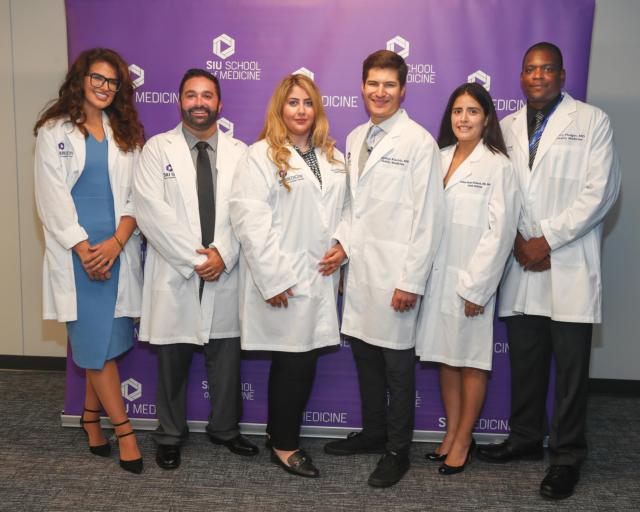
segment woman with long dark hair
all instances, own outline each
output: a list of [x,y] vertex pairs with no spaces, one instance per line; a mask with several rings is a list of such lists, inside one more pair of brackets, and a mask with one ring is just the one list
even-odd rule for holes
[[43,225],[46,249],[43,270],[43,318],[66,322],[74,362],[86,371],[86,387],[84,407],[80,423],[88,438],[89,450],[95,455],[109,457],[111,448],[100,427],[100,411],[104,408],[113,425],[119,442],[121,468],[139,474],[143,468],[142,458],[120,394],[120,380],[115,359],[133,346],[133,318],[139,316],[141,296],[140,237],[137,233],[131,194],[131,182],[135,161],[144,142],[144,133],[133,104],[133,89],[126,62],[112,50],[97,48],[82,52],[71,66],[55,100],[44,110],[36,124],[35,185],[37,209]]
[[340,267],[345,254],[333,247],[331,237],[340,219],[346,192],[346,175],[343,158],[329,136],[328,122],[323,110],[320,93],[314,82],[302,74],[286,76],[279,84],[271,98],[260,140],[251,146],[235,173],[229,206],[231,221],[241,244],[240,273],[240,306],[241,340],[243,350],[271,350],[272,358],[269,378],[267,431],[272,461],[286,471],[300,476],[316,477],[320,474],[309,457],[300,447],[300,430],[303,412],[311,391],[319,348],[338,344],[340,340],[336,302]]
[[461,472],[471,457],[475,444],[471,434],[483,405],[493,353],[493,315],[497,288],[515,236],[518,217],[519,199],[516,178],[509,160],[492,100],[488,92],[478,83],[464,83],[451,94],[442,120],[438,142],[441,149],[446,211],[444,232],[428,282],[418,321],[416,352],[422,360],[440,363],[440,387],[447,420],[447,433],[435,452],[427,454],[427,459],[442,462],[438,472],[445,475]]

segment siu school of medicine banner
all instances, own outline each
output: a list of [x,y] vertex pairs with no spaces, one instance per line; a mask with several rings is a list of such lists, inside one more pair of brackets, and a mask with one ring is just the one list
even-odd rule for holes
[[[524,51],[537,41],[552,41],[562,49],[567,73],[566,90],[578,99],[585,100],[595,0],[406,0],[394,3],[373,0],[66,0],[69,62],[83,50],[97,46],[115,49],[127,60],[135,88],[135,100],[148,137],[173,128],[179,120],[177,87],[184,72],[193,66],[209,70],[220,79],[223,105],[218,127],[250,145],[256,140],[264,119],[265,107],[276,84],[288,73],[303,73],[313,78],[321,90],[332,133],[342,151],[347,132],[368,119],[361,96],[361,68],[363,59],[373,51],[387,47],[404,57],[409,67],[404,109],[435,136],[449,95],[462,82],[477,81],[490,91],[500,118],[526,105],[518,81]],[[355,366],[347,342],[320,358],[313,392],[303,418],[304,432],[320,435],[334,435],[361,426],[359,392]],[[139,343],[118,361],[124,396],[130,418],[155,420],[156,359],[152,345]],[[496,436],[508,432],[510,381],[507,340],[503,323],[495,321],[494,356],[486,403],[476,426],[476,432]],[[269,359],[265,354],[245,352],[242,361],[243,430],[259,432],[266,422]],[[446,427],[439,391],[437,366],[417,364],[415,439],[438,436]],[[209,412],[209,393],[202,354],[196,354],[192,364],[188,392],[189,421],[205,422]],[[77,424],[75,417],[82,412],[84,389],[83,374],[68,357],[63,424]],[[153,426],[153,422],[137,421],[138,426]]]

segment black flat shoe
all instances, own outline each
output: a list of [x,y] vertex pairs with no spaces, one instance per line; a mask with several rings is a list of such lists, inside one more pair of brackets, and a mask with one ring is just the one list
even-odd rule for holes
[[272,462],[283,469],[287,472],[295,475],[310,478],[319,478],[319,471],[313,464],[310,459],[303,450],[298,450],[291,455],[287,460],[287,464],[283,462],[272,448],[270,457]]
[[[89,445],[89,449],[92,454],[103,457],[108,457],[111,452],[111,447],[108,441],[105,444],[93,446]],[[89,434],[84,425],[87,424],[100,423],[100,418],[93,420],[84,420],[84,412],[99,413],[102,411],[98,410],[90,410],[85,408],[80,418],[80,425],[87,436],[87,440],[89,440]]]
[[158,445],[156,452],[156,462],[159,467],[166,470],[171,470],[176,469],[180,466],[181,460],[181,456],[180,447],[176,445]]
[[425,454],[425,458],[429,461],[434,462],[443,462],[446,460],[447,454],[440,454],[434,451],[429,453]]
[[444,475],[450,475],[459,473],[463,472],[467,464],[471,464],[472,460],[473,453],[476,447],[475,441],[472,437],[472,441],[469,447],[465,461],[461,466],[450,466],[443,462],[439,468],[439,474]]
[[544,454],[542,445],[533,445],[525,447],[515,448],[509,439],[507,439],[501,443],[485,445],[478,448],[477,452],[477,456],[480,460],[491,463],[505,463],[517,460],[539,460],[543,458]]
[[[141,456],[140,458],[131,460],[124,460],[120,459],[119,464],[121,468],[129,472],[136,474],[141,474],[143,470],[143,459]],[[118,439],[135,434],[133,429],[127,433],[121,434],[117,434]],[[113,424],[114,427],[118,427],[130,423],[129,419],[117,424]]]
[[543,497],[556,500],[568,498],[573,494],[575,486],[579,480],[579,470],[576,466],[558,465],[553,465],[548,469],[548,473],[541,483],[540,489],[540,493]]
[[229,449],[232,453],[243,456],[254,456],[258,454],[259,450],[257,446],[251,442],[245,437],[241,435],[237,435],[235,438],[225,441],[220,440],[210,435],[209,438],[213,444],[222,445]]

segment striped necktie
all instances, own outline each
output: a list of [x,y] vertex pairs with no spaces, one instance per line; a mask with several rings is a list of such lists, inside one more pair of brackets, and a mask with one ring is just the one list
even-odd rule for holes
[[537,111],[535,115],[535,124],[532,136],[532,140],[534,137],[535,139],[533,143],[530,147],[529,164],[530,171],[534,162],[541,135],[536,138],[536,133],[540,128],[544,120],[544,115],[542,111]]

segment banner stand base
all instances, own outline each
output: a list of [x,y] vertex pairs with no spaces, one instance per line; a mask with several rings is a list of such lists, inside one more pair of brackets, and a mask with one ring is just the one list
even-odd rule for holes
[[[301,430],[301,437],[330,438],[345,438],[348,433],[359,429],[355,427],[332,427],[308,426],[302,425]],[[444,436],[444,431],[428,431],[421,430],[414,431],[413,442],[440,442]],[[475,433],[474,438],[478,444],[486,444],[498,442],[505,440],[508,434],[496,433]],[[265,436],[266,424],[240,423],[241,434]],[[157,426],[157,419],[130,418],[131,424],[135,430],[154,430]],[[61,427],[80,427],[79,422],[80,416],[61,414]],[[189,432],[204,433],[207,421],[188,421]],[[104,428],[113,428],[109,420],[103,417],[100,424]]]

